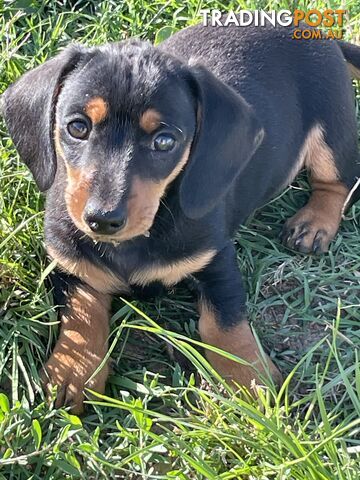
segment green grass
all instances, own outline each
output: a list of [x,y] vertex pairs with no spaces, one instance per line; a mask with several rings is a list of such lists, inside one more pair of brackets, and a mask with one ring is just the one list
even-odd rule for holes
[[[278,394],[270,387],[263,388],[257,401],[246,400],[232,394],[202,357],[197,334],[197,315],[193,299],[187,291],[178,289],[171,295],[152,304],[128,303],[116,298],[111,325],[110,351],[115,363],[105,396],[93,396],[86,415],[80,419],[63,410],[48,408],[41,391],[38,372],[48,356],[58,332],[57,309],[44,286],[44,278],[48,272],[43,245],[43,201],[27,169],[20,163],[2,123],[0,129],[0,383],[0,478],[7,479],[180,479],[275,479],[354,480],[359,478],[360,452],[360,308],[360,246],[357,222],[360,206],[351,207],[328,255],[318,257],[297,255],[285,249],[278,241],[281,224],[305,202],[308,189],[305,179],[301,178],[289,189],[258,212],[240,229],[236,239],[239,265],[247,282],[249,316],[263,344],[287,378]],[[162,27],[178,29],[198,21],[198,10],[207,6],[224,10],[234,8],[292,8],[292,2],[280,1],[213,2],[162,0],[147,2],[136,0],[96,2],[77,2],[83,6],[75,12],[60,1],[24,1],[0,1],[0,93],[22,73],[47,59],[73,40],[91,45],[136,36],[153,40]],[[347,39],[360,33],[360,4],[355,0],[348,2]],[[172,350],[179,351],[187,357],[190,367],[185,374],[168,353]],[[297,3],[298,8],[339,6],[338,2],[318,1]]]

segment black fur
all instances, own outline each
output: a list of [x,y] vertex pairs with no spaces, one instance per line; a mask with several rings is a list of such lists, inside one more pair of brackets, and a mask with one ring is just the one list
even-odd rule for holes
[[180,187],[180,203],[183,210],[189,218],[200,218],[213,209],[226,194],[235,180],[245,168],[253,153],[262,141],[263,131],[251,108],[246,103],[235,91],[219,80],[204,67],[193,67],[190,71],[190,84],[194,84],[193,89],[198,103],[199,115],[198,129],[193,145],[193,153]]

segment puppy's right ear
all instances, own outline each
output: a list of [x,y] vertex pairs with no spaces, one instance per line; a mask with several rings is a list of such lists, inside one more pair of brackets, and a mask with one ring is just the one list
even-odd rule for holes
[[56,158],[54,144],[54,126],[56,102],[65,78],[79,63],[86,49],[78,45],[71,45],[57,56],[24,75],[6,90],[0,99],[0,110],[5,119],[12,140],[21,158],[31,171],[38,186],[41,191],[47,190],[53,183],[56,171]]
[[197,102],[197,128],[191,150],[191,154],[180,185],[180,204],[185,215],[192,219],[199,219],[212,210],[219,201],[224,197],[240,174],[245,168],[264,138],[264,131],[256,116],[254,111],[241,95],[222,81],[204,66],[196,65],[189,68],[188,83]]

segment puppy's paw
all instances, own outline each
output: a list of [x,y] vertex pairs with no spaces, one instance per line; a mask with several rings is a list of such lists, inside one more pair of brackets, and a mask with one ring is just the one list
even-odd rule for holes
[[328,251],[330,243],[336,234],[339,223],[338,219],[332,219],[327,216],[316,214],[310,209],[305,207],[288,220],[284,226],[280,237],[283,244],[289,248],[296,250],[302,253],[309,253],[320,254]]
[[84,409],[84,389],[88,388],[99,393],[104,393],[106,381],[109,373],[109,365],[105,364],[101,370],[89,381],[88,381],[101,363],[102,359],[98,356],[87,350],[81,351],[70,351],[65,345],[57,346],[55,350],[42,371],[41,376],[46,393],[50,396],[53,387],[57,386],[57,394],[55,402],[55,408],[59,408],[62,406],[69,406],[72,413],[78,415],[82,413]]
[[262,385],[263,383],[262,377],[266,379],[270,376],[274,384],[278,387],[283,383],[283,379],[282,375],[272,361],[269,356],[266,355],[260,359],[260,352],[258,352],[258,357],[256,360],[252,359],[252,363],[253,367],[233,362],[232,363],[225,375],[236,390],[240,386],[244,387],[250,392],[256,393],[253,389],[254,385]]
[[230,328],[221,328],[216,321],[212,312],[203,308],[200,320],[199,328],[202,340],[206,343],[238,357],[245,362],[234,360],[227,356],[213,351],[209,349],[205,350],[207,358],[219,375],[231,386],[236,390],[240,387],[246,387],[249,393],[253,393],[252,388],[254,384],[259,385],[264,384],[262,377],[266,380],[270,376],[276,386],[282,385],[282,378],[281,374],[267,354],[263,355],[257,343],[247,320],[245,318],[237,324]]

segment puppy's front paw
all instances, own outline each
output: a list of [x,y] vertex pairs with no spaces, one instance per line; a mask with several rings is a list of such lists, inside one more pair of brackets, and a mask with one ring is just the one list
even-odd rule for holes
[[82,350],[71,350],[69,345],[62,343],[61,345],[57,345],[54,352],[46,364],[41,374],[42,380],[47,393],[50,395],[53,387],[57,386],[57,394],[55,404],[55,409],[64,406],[69,406],[72,413],[77,414],[81,414],[84,409],[84,389],[88,388],[100,393],[104,393],[106,380],[109,372],[109,367],[106,363],[101,370],[89,381],[88,381],[101,363],[102,358],[86,349]]

